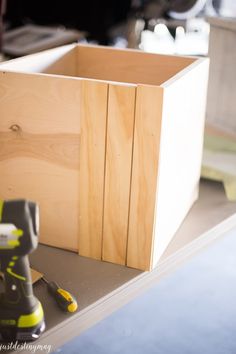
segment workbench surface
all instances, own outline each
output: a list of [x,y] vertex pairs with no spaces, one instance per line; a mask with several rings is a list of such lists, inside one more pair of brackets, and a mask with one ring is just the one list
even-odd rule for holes
[[[44,308],[47,329],[44,335],[35,343],[46,344],[51,344],[54,349],[66,342],[106,316],[127,302],[133,297],[140,293],[139,285],[139,280],[143,280],[147,279],[146,283],[152,282],[152,277],[151,273],[141,271],[105,262],[98,261],[78,256],[76,253],[65,251],[48,246],[40,245],[36,251],[31,255],[30,259],[32,267],[45,274],[48,279],[58,282],[61,287],[66,289],[75,295],[78,301],[80,311],[75,314],[71,314],[63,313],[57,306],[51,296],[47,293],[46,286],[42,280],[34,285],[34,290],[36,295],[42,303]],[[203,180],[200,185],[200,196],[198,201],[194,205],[160,261],[160,275],[164,274],[170,263],[169,259],[174,259],[173,257],[177,251],[222,221],[236,212],[236,203],[228,202],[221,183]],[[118,297],[120,292],[123,297]],[[109,301],[113,297],[114,302]],[[132,293],[128,290],[132,288]]]

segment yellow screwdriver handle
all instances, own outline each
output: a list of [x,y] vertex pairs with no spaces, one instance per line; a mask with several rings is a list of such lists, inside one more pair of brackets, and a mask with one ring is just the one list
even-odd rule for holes
[[59,288],[58,287],[57,292],[59,295],[58,297],[59,301],[62,305],[61,307],[67,311],[72,313],[76,311],[78,307],[77,302],[73,296],[67,291],[63,289]]
[[59,306],[63,311],[72,313],[76,311],[78,308],[77,302],[74,296],[72,295],[67,291],[59,287],[55,282],[51,281],[47,283],[48,290],[52,295],[58,304]]

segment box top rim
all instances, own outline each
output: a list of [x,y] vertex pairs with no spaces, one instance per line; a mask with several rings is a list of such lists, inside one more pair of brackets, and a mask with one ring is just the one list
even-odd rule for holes
[[[0,72],[9,72],[17,74],[20,74],[39,76],[51,77],[74,80],[81,80],[101,82],[102,83],[136,87],[141,86],[162,87],[164,88],[170,85],[184,75],[187,71],[192,70],[193,67],[199,64],[203,61],[209,59],[204,57],[187,56],[175,55],[171,55],[151,53],[144,52],[136,49],[125,49],[109,47],[97,45],[83,44],[78,43],[74,44],[71,44],[55,48],[32,54],[0,63]],[[37,71],[29,71],[18,69],[10,68],[11,63],[15,64],[19,63],[26,58],[35,57],[52,53],[57,50],[67,50],[69,51],[78,48],[95,49],[97,50],[113,52],[134,53],[138,55],[139,57],[146,56],[158,58],[159,57],[163,58],[167,57],[189,59],[193,61],[188,63],[170,78],[168,78],[164,81],[156,84],[154,83],[150,83],[136,82],[119,80],[119,81],[114,80],[86,77],[86,75],[82,75],[80,76],[56,73],[48,73]]]

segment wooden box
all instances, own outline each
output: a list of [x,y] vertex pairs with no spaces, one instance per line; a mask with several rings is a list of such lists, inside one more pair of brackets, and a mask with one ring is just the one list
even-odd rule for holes
[[23,197],[38,201],[41,208],[41,243],[76,251],[81,255],[149,271],[154,267],[197,197],[200,172],[209,59],[158,55],[132,50],[123,50],[92,46],[69,45],[7,62],[0,65],[0,168],[1,172],[0,199]]

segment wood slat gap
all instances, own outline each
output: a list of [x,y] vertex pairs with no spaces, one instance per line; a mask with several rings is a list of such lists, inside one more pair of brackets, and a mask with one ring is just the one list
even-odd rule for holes
[[132,146],[131,161],[131,166],[130,183],[129,200],[128,215],[127,234],[126,251],[125,264],[127,267],[128,251],[128,242],[129,230],[130,214],[131,196],[132,181],[133,173],[133,166],[134,148],[134,144],[135,130],[135,126],[136,118],[135,120],[136,114],[136,110],[137,92],[137,86],[135,89],[134,109],[133,130]]
[[109,98],[109,90],[110,86],[108,84],[107,91],[107,103],[106,120],[106,124],[105,141],[105,150],[104,155],[105,153],[104,162],[104,175],[103,192],[103,203],[102,220],[102,234],[101,251],[101,260],[103,260],[103,251],[104,233],[104,218],[105,200],[105,194],[106,176],[106,164],[107,148],[107,144],[108,126],[108,116]]

